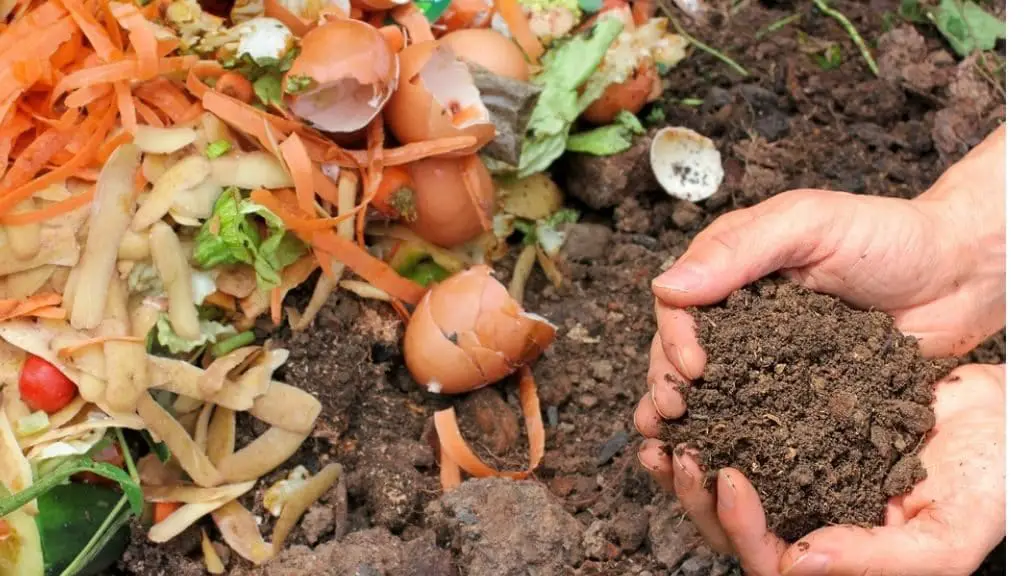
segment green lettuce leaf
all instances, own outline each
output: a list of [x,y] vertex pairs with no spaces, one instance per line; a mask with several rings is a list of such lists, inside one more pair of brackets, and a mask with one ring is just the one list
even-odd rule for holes
[[998,39],[1006,39],[1006,26],[1004,22],[987,12],[976,3],[970,0],[941,0],[938,6],[929,11],[928,16],[957,53],[962,57],[966,57],[976,50],[986,51],[994,49]]
[[[524,177],[544,170],[565,152],[571,126],[581,113],[602,94],[611,81],[594,74],[608,49],[622,31],[624,23],[614,18],[606,18],[601,20],[591,29],[548,51],[542,59],[544,69],[533,81],[543,87],[527,126],[519,163],[519,177]],[[585,82],[586,86],[581,96],[577,91]],[[598,76],[588,82],[592,75]]]
[[159,344],[174,354],[187,353],[199,347],[216,342],[218,337],[222,335],[234,335],[238,332],[234,327],[207,320],[200,320],[200,337],[195,340],[188,340],[179,336],[174,332],[167,315],[162,314],[156,324],[156,338]]
[[631,148],[634,134],[642,134],[646,131],[637,117],[624,109],[616,118],[615,123],[585,132],[574,134],[570,136],[566,147],[568,151],[604,156],[617,154]]
[[[258,286],[262,290],[268,290],[280,284],[281,280],[280,272],[284,267],[293,263],[306,253],[308,248],[301,240],[285,230],[283,221],[270,210],[243,197],[238,189],[230,188],[225,190],[215,204],[213,217],[205,222],[196,238],[193,256],[198,265],[206,269],[223,264],[245,263],[253,266],[256,272]],[[256,216],[263,221],[267,232],[266,237],[262,239]]]

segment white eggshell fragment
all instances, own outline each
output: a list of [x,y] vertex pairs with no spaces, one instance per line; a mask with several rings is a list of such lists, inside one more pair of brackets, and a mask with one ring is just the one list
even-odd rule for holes
[[682,127],[666,127],[657,131],[652,141],[649,155],[652,168],[657,181],[668,194],[679,199],[697,202],[707,199],[717,191],[724,178],[724,172],[720,153],[716,148],[712,140],[692,130]]

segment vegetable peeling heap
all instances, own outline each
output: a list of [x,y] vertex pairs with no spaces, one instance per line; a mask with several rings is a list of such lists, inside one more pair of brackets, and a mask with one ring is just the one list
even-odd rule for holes
[[[416,4],[394,0],[245,0],[205,7],[194,0],[0,0],[0,436],[0,576],[96,574],[118,559],[133,517],[147,523],[151,542],[165,543],[208,515],[220,534],[201,533],[208,570],[224,571],[209,536],[222,539],[238,556],[259,565],[275,557],[307,507],[328,491],[342,473],[338,463],[313,471],[298,469],[266,492],[265,506],[276,518],[270,543],[240,499],[299,449],[314,427],[322,406],[315,396],[273,378],[289,353],[260,341],[254,328],[263,315],[296,331],[307,329],[337,286],[364,298],[388,301],[409,324],[404,344],[409,372],[431,392],[454,394],[485,386],[518,372],[530,447],[530,469],[500,473],[477,459],[460,435],[451,409],[434,414],[443,486],[457,485],[461,475],[524,477],[540,462],[545,437],[530,365],[554,339],[555,326],[521,308],[524,284],[535,262],[556,285],[564,226],[577,218],[545,171],[568,149],[607,155],[628,147],[639,123],[634,114],[660,94],[660,76],[685,56],[686,44],[644,0],[633,3],[517,0]],[[489,263],[505,254],[513,236],[524,245],[508,290],[492,277]],[[237,419],[256,418],[267,430],[247,446],[236,446]],[[285,305],[287,293],[308,281],[314,288],[304,311]]]

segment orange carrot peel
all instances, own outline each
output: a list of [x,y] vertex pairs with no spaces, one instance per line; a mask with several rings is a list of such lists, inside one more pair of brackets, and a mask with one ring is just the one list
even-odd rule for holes
[[499,471],[484,463],[473,451],[463,437],[459,430],[454,407],[434,413],[434,423],[440,445],[442,474],[442,486],[447,490],[456,485],[457,473],[451,470],[452,466],[475,477],[499,477],[515,479],[526,479],[539,465],[544,453],[545,434],[535,380],[529,367],[524,366],[520,371],[519,394],[526,427],[529,449],[529,463],[526,470],[514,471]]

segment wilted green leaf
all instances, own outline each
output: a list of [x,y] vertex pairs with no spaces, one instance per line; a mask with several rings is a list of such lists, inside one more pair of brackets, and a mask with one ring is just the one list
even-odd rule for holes
[[928,16],[953,48],[962,58],[977,50],[985,51],[994,49],[998,40],[1006,38],[1006,27],[1005,23],[987,12],[976,3],[970,0],[941,0],[940,4],[929,12]]

